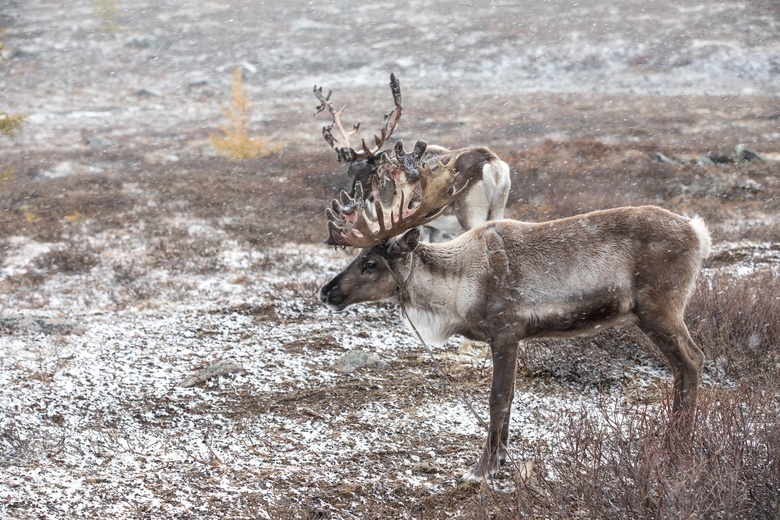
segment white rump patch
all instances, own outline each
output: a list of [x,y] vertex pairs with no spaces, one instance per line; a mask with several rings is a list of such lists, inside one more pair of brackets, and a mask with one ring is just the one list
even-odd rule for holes
[[702,259],[706,258],[710,255],[711,247],[711,239],[709,231],[705,223],[701,217],[696,216],[691,219],[690,224],[697,235],[699,239],[699,252]]

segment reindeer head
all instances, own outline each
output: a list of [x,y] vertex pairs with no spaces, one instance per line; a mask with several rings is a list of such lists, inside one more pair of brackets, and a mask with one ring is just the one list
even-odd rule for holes
[[408,274],[412,255],[421,240],[418,227],[436,218],[461,192],[454,187],[456,174],[451,160],[447,165],[440,162],[433,166],[420,160],[427,146],[423,141],[417,141],[413,152],[407,154],[400,140],[395,147],[396,158],[392,159],[385,158],[376,175],[371,178],[372,189],[376,190],[381,178],[393,186],[393,198],[388,208],[378,196],[371,203],[376,211],[367,211],[362,186],[358,185],[354,198],[342,191],[341,200],[334,200],[326,212],[328,220],[328,244],[363,248],[362,252],[344,271],[321,289],[318,299],[335,310],[341,310],[351,304],[392,298],[398,293],[400,282],[396,277]]
[[355,124],[351,132],[345,130],[340,118],[347,105],[336,111],[330,101],[332,90],[323,96],[322,87],[314,87],[314,94],[321,103],[316,108],[316,114],[326,110],[330,113],[333,121],[322,129],[323,136],[327,143],[336,151],[338,160],[349,162],[348,173],[350,180],[350,196],[355,196],[355,187],[358,183],[365,187],[370,186],[370,177],[376,173],[383,154],[382,147],[396,129],[402,113],[400,83],[395,76],[391,74],[390,85],[395,107],[385,115],[379,136],[374,135],[374,146],[369,148],[363,139],[360,148],[353,148],[349,142],[350,137],[355,136],[359,131],[360,123]]
[[371,301],[379,301],[395,297],[399,290],[398,282],[395,278],[399,272],[407,271],[410,260],[410,255],[416,248],[420,240],[420,232],[418,228],[413,228],[400,237],[394,237],[376,246],[363,250],[348,267],[321,289],[319,293],[319,300],[333,310],[340,311],[353,304]]

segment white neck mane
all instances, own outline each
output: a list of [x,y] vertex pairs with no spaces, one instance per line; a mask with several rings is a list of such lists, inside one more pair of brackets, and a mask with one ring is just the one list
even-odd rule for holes
[[[463,276],[464,264],[448,265],[448,260],[458,257],[449,253],[437,256],[435,251],[428,250],[424,254],[424,258],[416,257],[413,268],[405,283],[407,296],[403,302],[407,318],[407,325],[416,330],[427,344],[438,346],[444,344],[448,338],[462,328],[465,317],[478,298],[478,290],[471,281],[475,278]],[[427,264],[432,261],[436,264],[433,268]]]
[[444,344],[454,332],[457,323],[431,311],[417,308],[407,305],[406,310],[405,322],[412,332],[417,331],[425,343],[431,346],[440,346]]

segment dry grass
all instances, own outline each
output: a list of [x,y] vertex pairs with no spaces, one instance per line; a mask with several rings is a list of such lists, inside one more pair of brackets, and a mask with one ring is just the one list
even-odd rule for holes
[[69,243],[48,252],[35,259],[34,266],[46,272],[59,272],[67,275],[82,274],[88,272],[100,262],[96,253],[90,246],[78,242],[76,243]]
[[[341,164],[331,160],[322,165],[327,151],[313,155],[290,146],[278,155],[234,162],[216,158],[190,159],[166,166],[145,164],[138,151],[91,151],[42,156],[31,155],[15,163],[15,176],[5,182],[0,201],[6,210],[0,216],[0,235],[26,234],[42,241],[55,242],[74,228],[65,218],[79,211],[94,232],[143,222],[164,232],[164,219],[178,215],[207,220],[233,238],[257,245],[273,245],[288,241],[321,241],[324,234],[322,213],[329,202],[348,182]],[[706,219],[716,240],[734,239],[777,240],[780,235],[780,224],[770,216],[780,213],[780,176],[777,163],[728,164],[703,167],[692,164],[674,166],[654,160],[650,148],[578,140],[565,142],[547,141],[521,153],[496,150],[511,164],[513,185],[507,210],[508,217],[539,221],[619,205],[658,204],[675,211],[697,213]],[[123,164],[122,178],[87,174],[44,180],[39,175],[55,161],[109,162]],[[761,187],[755,192],[741,188],[749,178]]]
[[621,420],[604,405],[595,413],[571,418],[560,427],[560,452],[554,457],[539,456],[537,477],[527,484],[518,483],[518,493],[508,501],[515,507],[501,512],[508,516],[564,518],[775,518],[780,508],[780,443],[780,425],[777,420],[779,401],[745,388],[733,391],[710,390],[704,393],[698,408],[697,424],[688,448],[673,439],[674,433],[668,429],[669,409],[653,410],[640,406],[629,409]]
[[[689,328],[708,356],[702,400],[690,449],[671,448],[668,431],[668,378],[654,388],[633,392],[629,368],[641,365],[666,372],[666,362],[639,333],[630,328],[572,341],[539,341],[526,343],[517,376],[532,388],[542,390],[551,383],[593,394],[593,410],[577,415],[561,415],[545,443],[514,439],[513,446],[535,462],[535,477],[528,482],[504,478],[491,486],[451,486],[432,494],[406,484],[389,488],[376,484],[318,483],[308,498],[268,503],[252,492],[231,503],[230,514],[250,518],[265,510],[276,517],[453,518],[691,518],[776,518],[780,493],[780,387],[777,382],[780,311],[778,277],[766,268],[741,278],[728,273],[731,264],[746,262],[746,257],[722,255],[713,259],[711,273],[700,280],[687,311]],[[34,269],[5,281],[7,290],[32,292],[50,276],[79,276],[104,268],[116,308],[138,305],[184,288],[163,287],[150,274],[157,270],[206,275],[220,270],[220,255],[236,243],[258,253],[250,262],[257,273],[284,260],[269,249],[285,242],[319,242],[323,237],[322,210],[347,180],[335,162],[323,170],[322,157],[290,148],[277,156],[259,157],[238,163],[218,158],[190,159],[164,167],[145,163],[137,151],[68,152],[54,158],[31,155],[15,164],[17,172],[0,193],[0,237],[26,236],[53,247],[35,261]],[[671,165],[655,160],[651,148],[579,140],[543,142],[521,153],[500,153],[512,166],[514,182],[508,215],[537,221],[593,209],[626,204],[656,203],[677,211],[696,211],[706,217],[717,239],[734,238],[737,232],[723,223],[737,215],[780,215],[776,163],[725,164],[705,168],[693,164]],[[448,388],[430,365],[422,372],[374,388],[357,379],[310,394],[259,396],[249,393],[227,398],[224,410],[202,410],[202,414],[236,415],[236,428],[270,406],[289,408],[289,414],[347,414],[369,396],[411,408]],[[214,478],[247,479],[229,460],[216,461],[195,452],[200,470],[191,472],[191,482],[203,488],[199,513],[217,515],[226,510],[208,494]],[[24,437],[11,428],[0,433],[0,449],[13,460],[37,460],[37,453],[56,454],[63,440],[52,436]],[[122,175],[77,174],[62,178],[41,177],[50,163],[59,160],[122,163]],[[129,229],[143,237],[144,253],[112,258],[87,238]],[[450,367],[460,386],[477,395],[489,382],[489,363]],[[315,306],[313,285],[293,282],[277,286],[280,296]],[[301,314],[269,305],[241,310],[261,320],[300,321]],[[763,224],[741,226],[739,238],[779,240],[778,224],[770,219]],[[143,446],[117,446],[123,431],[106,416],[104,449],[134,449],[143,455]],[[398,467],[405,453],[374,453],[363,463],[376,469]],[[435,460],[422,459],[412,471],[442,476]],[[447,449],[462,449],[462,439],[444,434],[436,441]],[[32,378],[44,385],[51,367],[43,366]],[[313,338],[319,349],[334,349],[331,338]],[[761,189],[752,191],[740,188],[745,179],[754,179]],[[404,358],[402,371],[420,366],[421,360]],[[423,432],[409,444],[432,442]],[[138,517],[154,515],[139,504]],[[164,490],[172,483],[148,482]],[[366,323],[366,327],[387,327],[387,323]],[[627,402],[616,403],[613,396],[622,395]]]
[[[674,211],[700,214],[707,220],[716,240],[737,240],[742,239],[775,240],[780,236],[780,226],[775,219],[762,219],[780,211],[780,186],[776,164],[754,161],[742,164],[731,163],[700,166],[692,159],[680,158],[680,164],[668,164],[657,159],[656,152],[661,151],[670,157],[691,155],[691,151],[661,150],[650,144],[639,145],[609,144],[591,140],[577,140],[562,142],[548,140],[525,152],[504,156],[513,167],[512,189],[508,216],[536,221],[568,216],[592,210],[626,205],[657,204]],[[738,228],[722,225],[725,216],[745,220]]]
[[25,117],[23,114],[9,114],[4,112],[0,112],[0,133],[10,137],[14,136],[24,121]]
[[701,346],[710,362],[708,366],[713,376],[730,381],[735,381],[746,387],[757,389],[769,386],[775,391],[778,370],[780,365],[780,275],[772,269],[765,268],[748,275],[739,276],[726,272],[716,272],[710,277],[700,281],[688,307],[689,327],[694,340]]
[[490,504],[500,510],[509,502],[514,506],[502,513],[529,517],[574,518],[775,518],[780,510],[780,387],[776,378],[780,341],[780,289],[777,277],[766,270],[743,278],[721,273],[699,283],[688,310],[688,322],[695,339],[709,357],[708,372],[711,378],[728,380],[728,386],[705,385],[698,407],[696,424],[691,444],[677,442],[669,425],[669,409],[634,405],[616,415],[609,402],[601,401],[598,411],[569,418],[560,425],[558,452],[554,458],[545,453],[537,454],[537,478],[527,484],[518,483],[518,494]]

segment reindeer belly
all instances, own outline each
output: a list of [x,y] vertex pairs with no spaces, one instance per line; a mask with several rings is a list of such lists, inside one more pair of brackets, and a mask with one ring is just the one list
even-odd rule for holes
[[529,308],[524,317],[526,321],[525,337],[539,337],[562,338],[583,335],[589,335],[614,326],[635,321],[636,317],[632,312],[634,307],[631,295],[629,291],[615,289],[607,289],[562,302],[547,302],[535,304]]

